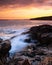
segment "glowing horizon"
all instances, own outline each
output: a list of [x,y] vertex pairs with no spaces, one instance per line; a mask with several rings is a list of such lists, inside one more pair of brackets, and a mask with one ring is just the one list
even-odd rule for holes
[[1,2],[0,3],[0,19],[27,19],[39,17],[46,16],[52,16],[52,3],[51,5],[52,1],[52,0],[28,0],[28,2],[23,0],[18,0],[20,1],[16,0],[15,1],[13,0],[7,0],[9,1],[6,0],[4,3],[4,0]]

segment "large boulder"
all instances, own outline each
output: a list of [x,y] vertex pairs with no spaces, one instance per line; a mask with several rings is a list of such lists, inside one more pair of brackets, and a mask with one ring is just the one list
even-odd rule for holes
[[37,26],[31,27],[29,33],[30,31],[30,38],[33,40],[38,40],[36,41],[40,42],[41,45],[47,45],[51,43],[52,43],[52,25],[39,25],[41,26]]
[[8,40],[6,40],[1,43],[0,44],[0,58],[5,57],[5,55],[9,54],[9,50],[11,49],[11,42]]

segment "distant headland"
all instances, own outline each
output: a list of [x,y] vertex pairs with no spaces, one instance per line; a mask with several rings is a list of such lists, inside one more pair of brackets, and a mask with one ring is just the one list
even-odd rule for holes
[[46,16],[44,17],[32,18],[29,20],[52,20],[52,16]]

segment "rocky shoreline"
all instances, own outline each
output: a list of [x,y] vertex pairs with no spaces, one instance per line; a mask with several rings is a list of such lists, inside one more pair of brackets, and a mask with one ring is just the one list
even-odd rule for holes
[[29,36],[29,38],[24,40],[24,42],[28,42],[28,46],[26,47],[21,51],[14,54],[13,57],[10,57],[9,51],[11,48],[11,42],[8,40],[4,40],[4,42],[1,38],[0,41],[0,65],[52,65],[52,26],[50,25],[42,25],[38,26],[35,26],[30,28],[28,32],[21,33],[24,34],[22,35],[29,34],[28,38]]

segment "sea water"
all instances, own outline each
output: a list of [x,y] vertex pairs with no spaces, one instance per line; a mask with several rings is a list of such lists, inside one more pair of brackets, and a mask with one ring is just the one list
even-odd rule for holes
[[22,33],[28,31],[30,27],[35,26],[42,25],[43,24],[47,24],[52,25],[52,21],[47,21],[43,20],[45,21],[41,20],[0,20],[0,38],[2,38],[4,40],[9,39],[11,42],[11,50],[8,52],[13,53],[18,52],[22,50],[24,50],[22,49],[28,45],[29,44],[23,41],[28,38],[28,34],[23,35],[25,34],[22,35]]

